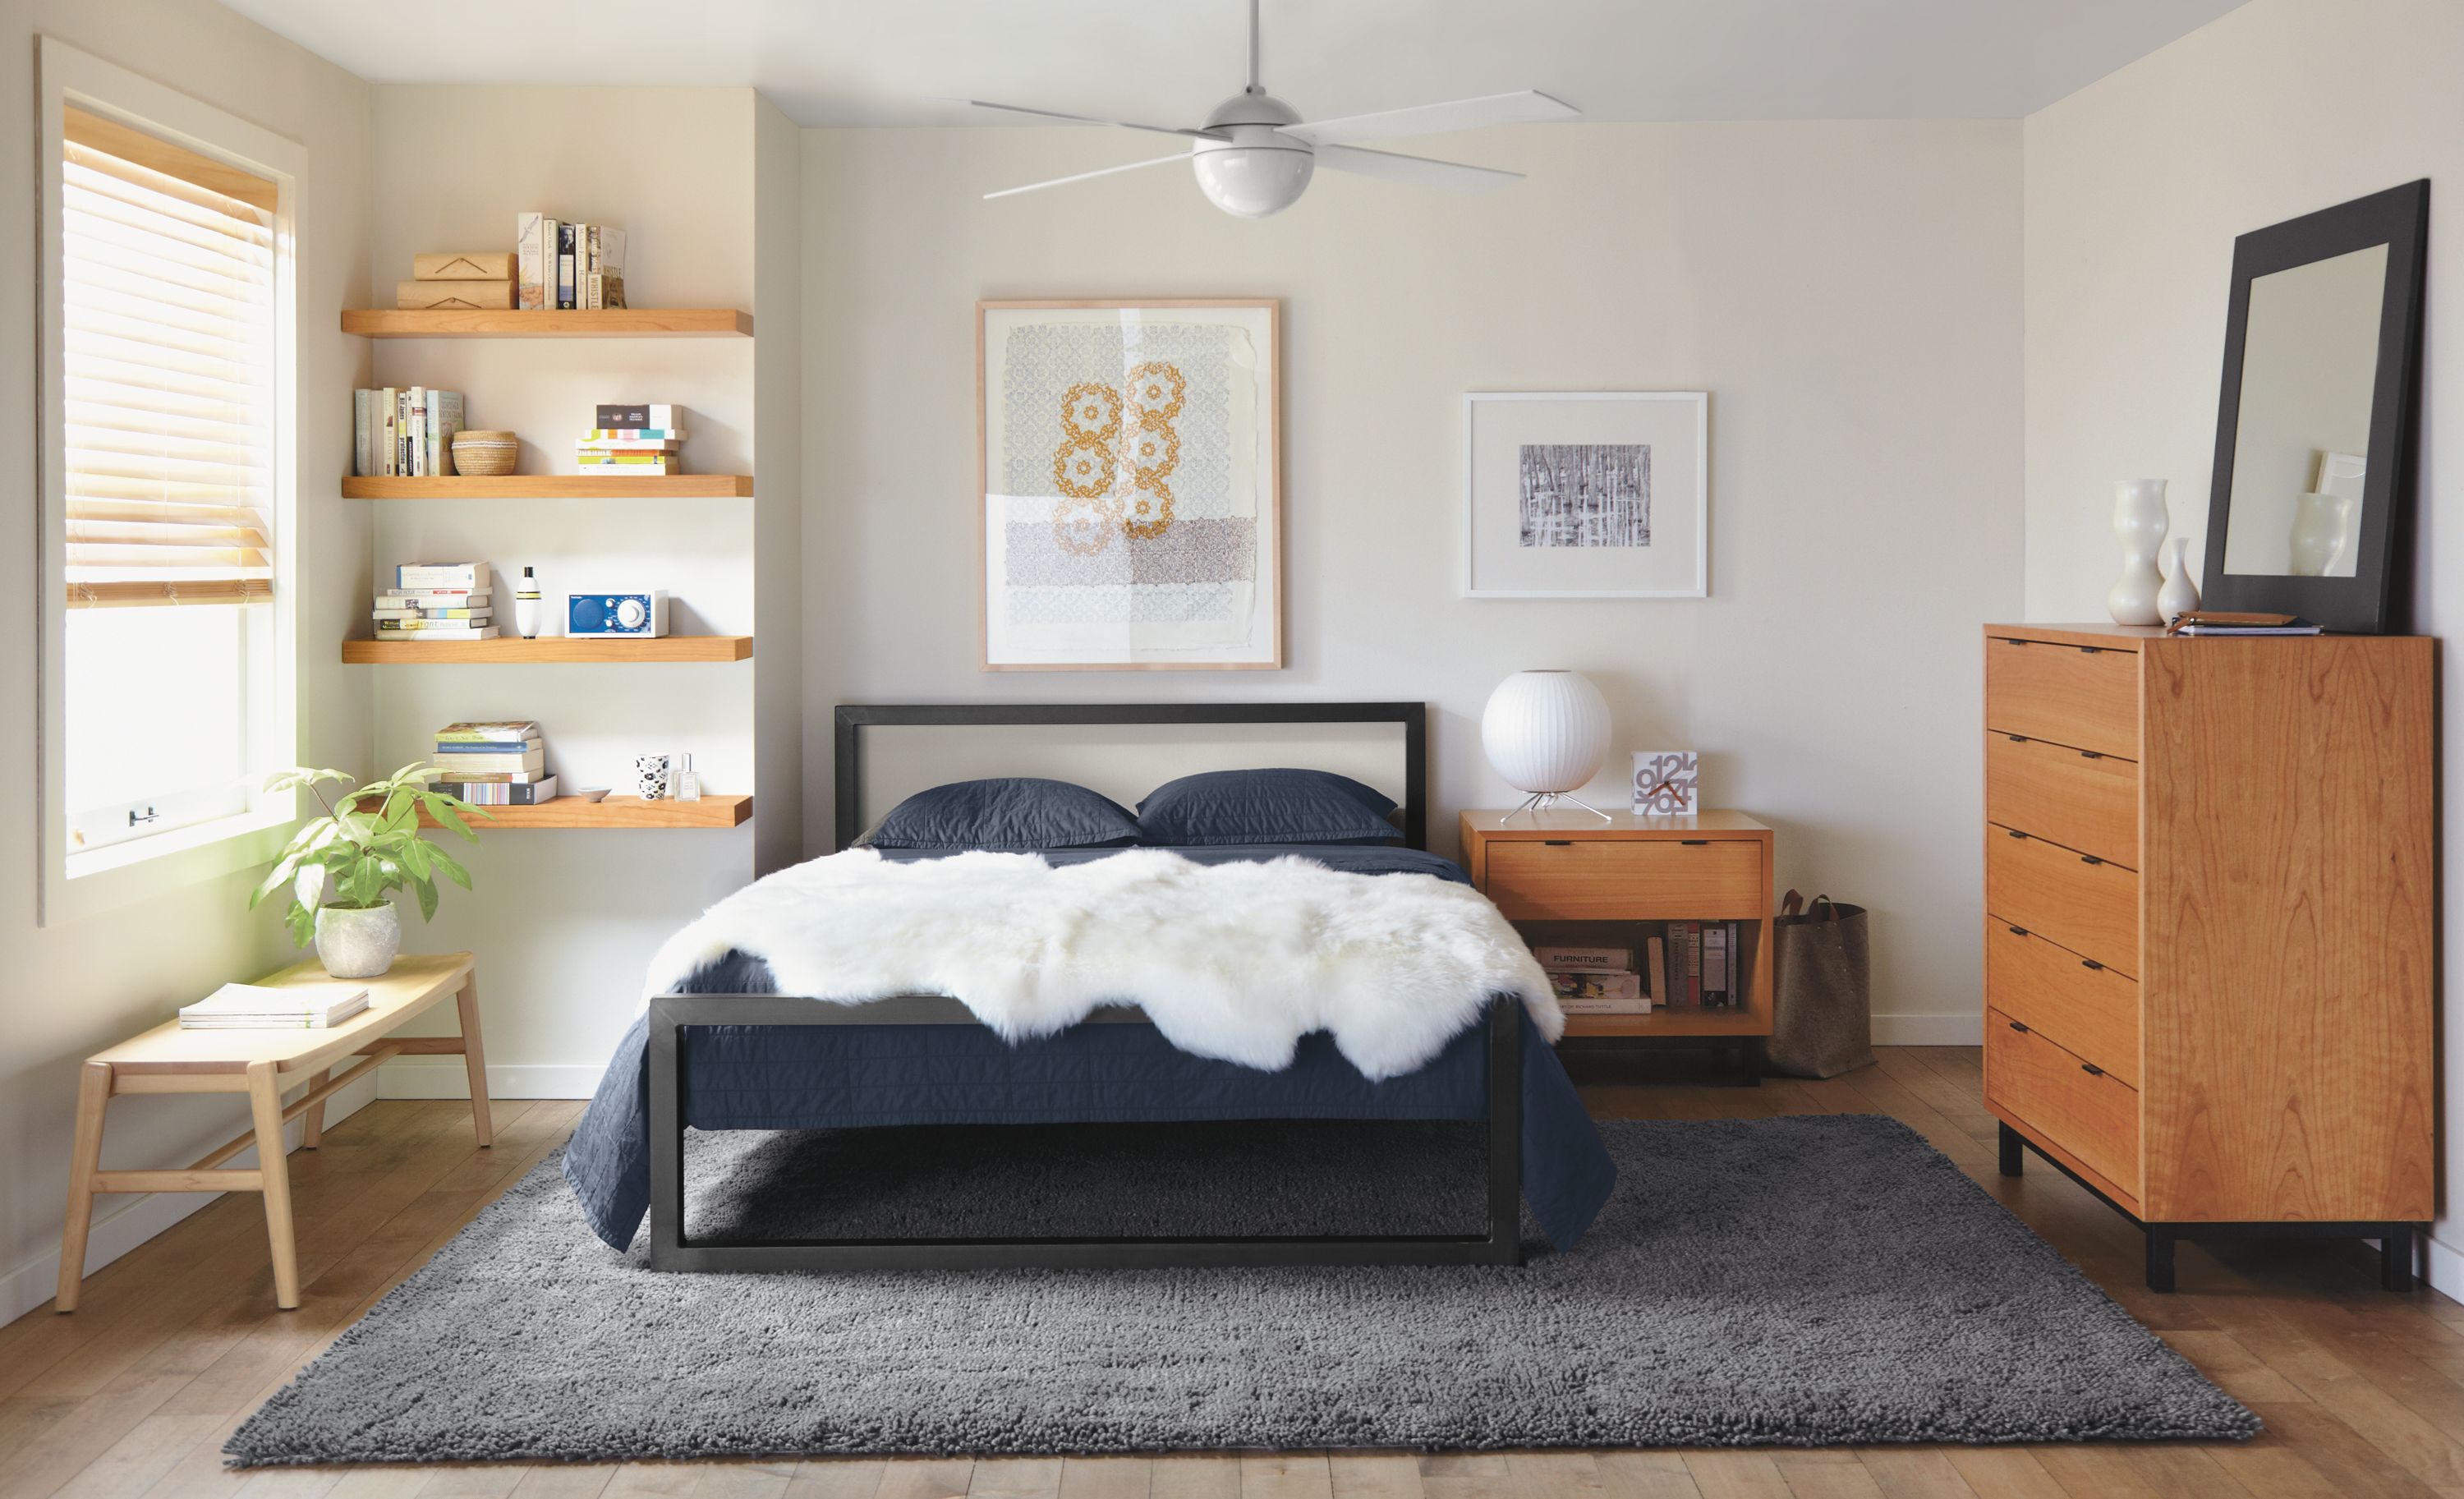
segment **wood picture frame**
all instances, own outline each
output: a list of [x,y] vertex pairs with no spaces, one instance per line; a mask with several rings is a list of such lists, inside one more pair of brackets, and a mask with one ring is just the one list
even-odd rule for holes
[[[1280,298],[1164,298],[1121,299],[979,299],[976,318],[979,666],[983,672],[1280,670],[1285,666]],[[1091,430],[1118,435],[1138,399],[1128,381],[1144,361],[1128,357],[1153,328],[1220,327],[1228,330],[1222,369],[1198,385],[1223,399],[1222,483],[1198,502],[1199,514],[1176,515],[1169,481],[1184,459],[1178,426],[1165,433],[1170,456],[1150,469],[1127,451],[1079,445],[1067,424],[1069,399],[1089,385],[1110,386],[1111,423],[1099,413]],[[1013,534],[1024,538],[1047,517],[1060,548],[1043,562],[1079,571],[1075,560],[1103,554],[1162,567],[1231,567],[1231,575],[1108,584],[1130,591],[1111,606],[1136,610],[1143,588],[1223,586],[1221,613],[1176,620],[1057,621],[1042,629],[1001,612],[1017,584],[1008,551]],[[1113,372],[1092,368],[1068,384],[1054,411],[1052,478],[997,493],[996,476],[1042,479],[1042,452],[1031,468],[1009,451],[1012,391],[1004,342],[1020,330],[1048,327],[1126,329]],[[1061,492],[1065,461],[1078,466],[1095,455],[1115,467],[1115,479],[1099,493]],[[1196,547],[1155,547],[1174,526],[1209,542],[1200,562]],[[1086,578],[1066,577],[1044,588],[1047,601],[1060,588],[1092,589]],[[1127,640],[1144,627],[1162,639],[1145,646]],[[1189,386],[1176,386],[1167,404],[1176,414]],[[1050,383],[1079,373],[1064,363]]]

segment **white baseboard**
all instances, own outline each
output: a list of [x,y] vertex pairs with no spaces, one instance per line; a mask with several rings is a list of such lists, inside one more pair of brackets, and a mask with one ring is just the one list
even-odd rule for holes
[[2422,1236],[2427,1247],[2425,1280],[2434,1290],[2454,1300],[2464,1301],[2464,1251],[2449,1245],[2432,1233]]
[[1877,1046],[1979,1047],[1982,1043],[1982,1011],[1969,1011],[1956,1014],[1878,1015],[1872,1016],[1872,1039]]
[[[487,1069],[490,1095],[495,1098],[547,1099],[587,1099],[594,1095],[605,1069],[584,1065],[491,1065]],[[465,1064],[456,1056],[396,1059],[378,1069],[378,1096],[386,1099],[465,1099],[470,1097]]]
[[[91,1228],[84,1271],[89,1276],[217,1200],[221,1193],[152,1193],[134,1196],[106,1217],[99,1210]],[[44,1304],[55,1294],[60,1256],[56,1248],[0,1276],[0,1323],[11,1321]],[[380,1096],[374,1079],[363,1079],[333,1094],[327,1101],[327,1125],[337,1124]],[[229,1161],[229,1169],[249,1169],[256,1160],[253,1146]],[[302,1125],[297,1120],[286,1128],[288,1150],[297,1151]]]

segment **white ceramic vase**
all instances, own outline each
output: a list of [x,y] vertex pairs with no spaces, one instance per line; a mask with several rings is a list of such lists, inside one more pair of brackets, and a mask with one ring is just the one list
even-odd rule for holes
[[2142,479],[2118,482],[2113,524],[2123,554],[2123,571],[2107,595],[2108,609],[2115,622],[2125,625],[2149,626],[2163,624],[2159,597],[2164,582],[2157,564],[2159,549],[2169,527],[2166,479]]
[[1519,790],[1539,795],[1560,794],[1580,788],[1599,771],[1609,745],[1611,726],[1608,705],[1597,688],[1581,674],[1557,669],[1515,672],[1495,690],[1485,708],[1482,723],[1483,747],[1491,764],[1507,783]]
[[321,905],[315,914],[316,950],[325,971],[334,978],[372,978],[388,971],[400,949],[401,930],[396,908],[389,902],[363,910]]
[[2298,497],[2289,535],[2291,572],[2297,576],[2326,576],[2344,547],[2351,501],[2345,496],[2328,493],[2304,493]]
[[2164,552],[2164,583],[2159,594],[2158,605],[2162,622],[2168,624],[2180,615],[2198,609],[2200,603],[2199,592],[2189,572],[2187,559],[2188,538],[2174,538],[2167,543]]

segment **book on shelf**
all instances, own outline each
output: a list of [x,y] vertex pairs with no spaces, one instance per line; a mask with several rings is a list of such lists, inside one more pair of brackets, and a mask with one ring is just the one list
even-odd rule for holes
[[228,982],[203,1001],[183,1007],[178,1011],[181,1028],[329,1028],[369,1007],[367,988],[345,983],[295,986],[273,986]]
[[636,432],[654,430],[672,432],[679,437],[683,435],[685,409],[673,404],[651,403],[648,404],[598,404],[595,412],[596,429]]
[[463,621],[432,622],[422,620],[381,620],[376,622],[376,638],[415,638],[423,640],[485,640],[497,638],[499,631],[493,624]]
[[1644,945],[1646,962],[1643,970],[1646,990],[1653,1003],[1663,1007],[1669,1003],[1670,995],[1666,981],[1665,959],[1666,938],[1659,934],[1646,937]]
[[607,475],[649,476],[678,474],[685,473],[681,456],[676,454],[607,454],[582,452],[577,455],[577,467],[582,473]]
[[1647,1013],[1649,1002],[1639,974],[1628,972],[1612,973],[1595,971],[1550,972],[1548,976],[1561,1005],[1579,1004],[1592,1007],[1591,1012],[1609,1012],[1601,1006],[1620,1006],[1617,1012]]
[[451,762],[470,768],[477,768],[477,761],[473,757],[502,754],[530,754],[543,750],[543,738],[534,733],[523,738],[498,740],[473,741],[448,739],[440,736],[434,747],[438,755],[453,758]]
[[592,225],[585,228],[585,257],[583,281],[583,305],[593,310],[624,307],[625,231],[608,226]]
[[624,444],[638,443],[682,444],[688,434],[680,428],[602,428],[588,430],[582,435],[584,442]]
[[517,214],[516,248],[516,298],[517,310],[526,311],[545,310],[548,304],[544,290],[548,282],[542,272],[546,266],[541,234],[546,216],[539,210],[522,210]]
[[382,608],[411,607],[429,609],[445,607],[481,607],[490,606],[491,596],[485,587],[474,590],[466,588],[407,589],[398,587],[381,590],[376,599],[376,606]]
[[493,616],[492,608],[485,606],[473,607],[436,606],[389,606],[381,602],[370,613],[374,620],[483,623],[489,622]]
[[594,432],[585,434],[578,441],[578,451],[584,452],[627,453],[674,453],[680,452],[683,445],[680,437],[649,438],[607,436]]
[[539,725],[534,720],[468,720],[451,723],[437,731],[435,738],[440,748],[455,744],[523,744],[540,738]]
[[354,473],[361,476],[449,475],[452,474],[451,439],[464,427],[464,396],[457,391],[413,386],[357,390],[352,398]]
[[479,562],[420,562],[396,564],[395,589],[407,592],[460,590],[474,593],[486,590],[489,578],[488,563]]
[[553,801],[558,795],[557,778],[553,775],[544,775],[534,781],[526,783],[448,779],[435,783],[432,788],[475,805],[539,805]]
[[1634,969],[1633,949],[1624,947],[1544,945],[1534,947],[1534,955],[1544,969],[1551,972],[1579,971],[1629,972]]
[[438,765],[444,773],[443,779],[469,783],[532,784],[545,779],[548,773],[542,771],[483,771],[468,769],[461,761],[440,761]]
[[578,263],[581,253],[577,232],[582,226],[567,222],[559,222],[556,231],[556,307],[560,310],[576,310],[579,305],[577,295]]
[[544,771],[543,748],[534,745],[519,752],[475,752],[437,758],[437,762],[445,765],[450,779],[468,780],[495,773],[523,773],[538,775]]

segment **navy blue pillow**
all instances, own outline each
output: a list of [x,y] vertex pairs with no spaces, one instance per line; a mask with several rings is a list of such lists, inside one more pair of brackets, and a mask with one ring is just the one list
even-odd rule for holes
[[1402,835],[1385,817],[1397,805],[1371,786],[1333,773],[1293,767],[1200,773],[1167,783],[1138,805],[1138,822],[1148,843],[1168,847],[1296,843],[1397,843]]
[[1021,851],[1046,849],[1124,846],[1139,842],[1139,827],[1130,811],[1092,791],[1069,783],[1031,778],[1005,778],[948,783],[912,796],[894,806],[864,842],[877,848]]

